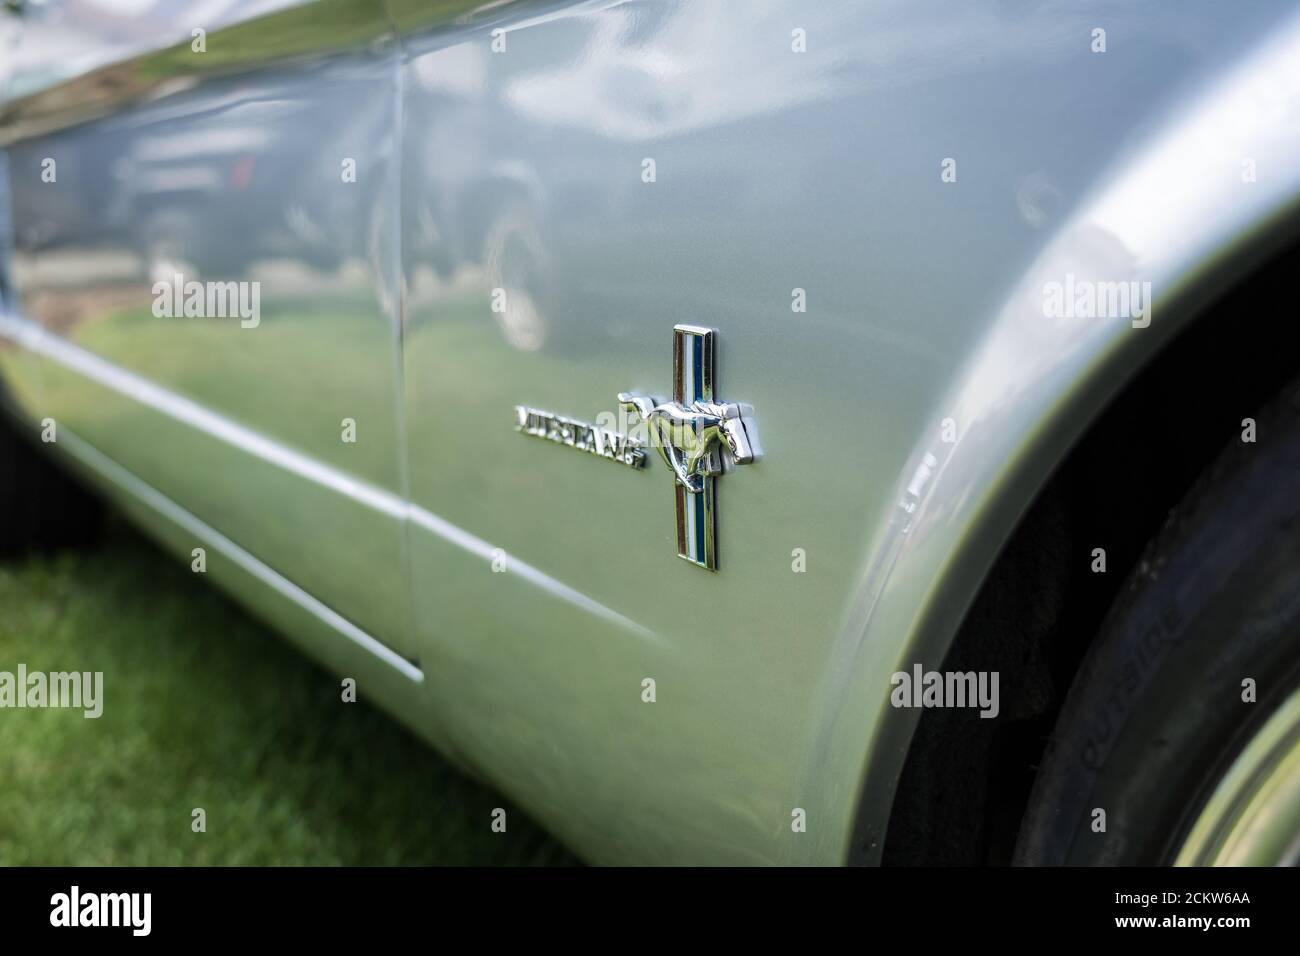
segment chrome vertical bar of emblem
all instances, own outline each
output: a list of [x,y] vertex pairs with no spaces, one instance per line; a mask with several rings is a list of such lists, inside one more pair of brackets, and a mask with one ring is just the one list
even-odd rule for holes
[[734,465],[754,463],[760,453],[745,416],[753,412],[745,404],[718,402],[715,397],[715,332],[708,328],[682,324],[674,327],[673,399],[669,401],[634,392],[618,392],[619,405],[634,416],[634,421],[647,427],[648,438],[674,476],[677,550],[680,557],[710,571],[716,570],[716,478]]
[[[687,408],[697,402],[712,402],[714,394],[714,331],[707,328],[683,324],[674,327],[674,388],[673,401]],[[715,478],[705,477],[700,492],[691,491],[678,484],[675,489],[678,551],[680,557],[708,570],[716,570],[715,499]]]

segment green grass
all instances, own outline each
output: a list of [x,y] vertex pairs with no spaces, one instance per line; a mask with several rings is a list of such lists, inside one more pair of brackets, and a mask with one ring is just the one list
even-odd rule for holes
[[[132,533],[115,525],[99,549],[0,564],[0,671],[14,672],[21,661],[30,671],[103,671],[104,711],[97,721],[72,710],[0,709],[0,865],[519,864],[573,863],[572,857],[499,795],[462,775],[397,723],[363,703],[342,704],[337,680],[308,661],[273,633]],[[508,832],[494,835],[489,822],[494,807],[507,808]],[[192,810],[206,810],[207,832],[191,832]]]

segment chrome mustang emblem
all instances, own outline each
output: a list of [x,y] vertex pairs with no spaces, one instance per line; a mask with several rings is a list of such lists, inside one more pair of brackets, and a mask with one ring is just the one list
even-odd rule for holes
[[708,478],[720,473],[718,451],[726,446],[736,463],[747,463],[753,459],[738,406],[697,401],[686,407],[675,401],[661,403],[653,398],[620,392],[619,400],[627,410],[634,412],[652,429],[652,441],[665,462],[674,473],[678,483],[691,493],[701,493]]
[[675,476],[678,556],[709,570],[716,570],[716,505],[715,478],[735,465],[752,463],[756,456],[745,416],[747,406],[714,401],[714,330],[688,325],[674,327],[674,390],[672,402],[634,393],[619,393],[619,402],[648,426],[650,440]]

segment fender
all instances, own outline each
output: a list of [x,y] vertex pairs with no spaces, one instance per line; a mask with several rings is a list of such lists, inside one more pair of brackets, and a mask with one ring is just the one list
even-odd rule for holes
[[[1300,206],[1300,18],[1293,18],[1211,83],[1125,159],[1047,244],[990,321],[982,344],[953,383],[942,406],[956,423],[956,442],[944,442],[938,430],[917,444],[898,485],[896,514],[871,551],[852,614],[826,670],[817,745],[810,749],[808,772],[829,788],[855,761],[859,769],[858,836],[849,855],[858,862],[878,863],[893,793],[918,716],[916,709],[892,709],[879,691],[877,676],[941,662],[996,555],[1055,466],[1115,394],[1208,303],[1297,234],[1295,213]],[[1086,279],[1151,283],[1148,316],[1096,318],[1045,315],[1045,292],[1054,284]]]

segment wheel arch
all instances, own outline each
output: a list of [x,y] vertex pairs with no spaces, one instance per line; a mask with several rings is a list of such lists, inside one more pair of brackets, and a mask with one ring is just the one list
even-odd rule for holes
[[[1190,374],[1177,347],[1193,328],[1213,328],[1206,309],[1280,257],[1300,237],[1300,20],[1293,20],[1119,162],[1031,264],[987,325],[987,332],[940,404],[957,425],[957,441],[945,441],[938,426],[920,437],[896,487],[897,510],[873,544],[834,654],[829,660],[807,764],[828,814],[853,813],[840,832],[853,833],[845,852],[854,863],[882,861],[890,815],[923,712],[890,707],[888,675],[917,663],[936,670],[950,657],[966,620],[1031,515],[1057,476],[1068,473],[1073,452],[1103,439],[1115,422],[1117,401],[1154,372]],[[1104,281],[1127,279],[1152,283],[1151,322],[1143,328],[1125,320],[1048,320],[1044,315],[1043,286],[1068,274]],[[1241,175],[1246,158],[1269,173],[1249,183]],[[844,801],[844,776],[858,780],[856,800]]]

